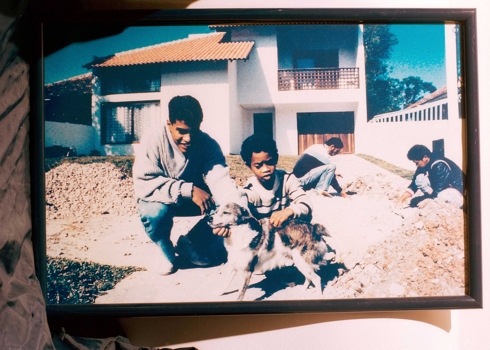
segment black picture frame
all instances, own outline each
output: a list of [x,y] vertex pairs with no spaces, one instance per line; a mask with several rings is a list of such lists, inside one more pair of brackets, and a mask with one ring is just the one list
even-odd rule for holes
[[[180,315],[244,314],[381,311],[437,309],[461,309],[482,308],[482,259],[481,252],[480,167],[479,136],[476,9],[240,9],[190,10],[133,11],[102,10],[98,11],[82,10],[46,12],[30,26],[39,26],[39,36],[30,42],[36,54],[31,58],[31,133],[30,144],[33,237],[38,278],[46,295],[47,274],[46,269],[46,227],[44,165],[44,100],[43,57],[66,45],[76,37],[83,40],[99,37],[101,31],[116,33],[127,26],[154,25],[241,24],[318,23],[379,24],[428,24],[453,22],[459,24],[461,36],[461,73],[465,83],[462,87],[462,112],[467,123],[466,133],[467,167],[467,203],[466,210],[467,230],[465,248],[466,295],[437,297],[367,298],[230,302],[210,302],[106,304],[47,305],[48,315],[95,315],[117,317]],[[58,33],[56,40],[43,37],[47,27],[56,28]]]

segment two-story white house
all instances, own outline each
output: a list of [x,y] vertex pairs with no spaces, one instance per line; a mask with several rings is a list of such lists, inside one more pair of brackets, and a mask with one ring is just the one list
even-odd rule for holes
[[167,103],[174,95],[192,95],[200,101],[204,114],[202,129],[217,140],[226,154],[238,153],[243,140],[256,131],[269,133],[276,139],[280,155],[299,155],[304,148],[334,135],[342,137],[345,145],[344,152],[351,153],[355,151],[355,131],[357,122],[366,123],[366,94],[362,26],[346,24],[272,25],[228,25],[212,26],[216,33],[192,35],[185,39],[119,53],[90,63],[93,75],[92,124],[94,131],[93,148],[107,155],[133,154],[145,130],[167,119]]

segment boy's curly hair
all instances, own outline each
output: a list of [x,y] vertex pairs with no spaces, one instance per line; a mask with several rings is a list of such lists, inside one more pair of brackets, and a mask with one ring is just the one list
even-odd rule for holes
[[277,163],[279,157],[277,147],[275,140],[271,137],[265,134],[257,133],[250,136],[243,141],[241,148],[240,154],[243,160],[248,167],[250,167],[252,154],[253,153],[267,152],[271,156],[275,163]]

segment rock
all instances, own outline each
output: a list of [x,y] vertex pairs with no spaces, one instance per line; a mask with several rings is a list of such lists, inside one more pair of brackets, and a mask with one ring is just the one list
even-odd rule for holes
[[390,286],[389,290],[392,295],[396,296],[400,296],[404,295],[405,291],[405,287],[396,283],[392,283]]

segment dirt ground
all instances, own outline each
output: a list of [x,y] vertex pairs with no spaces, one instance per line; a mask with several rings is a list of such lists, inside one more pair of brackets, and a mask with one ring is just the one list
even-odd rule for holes
[[[329,243],[336,252],[335,260],[319,271],[324,285],[323,295],[318,295],[312,287],[306,290],[302,287],[303,279],[294,267],[254,275],[244,300],[294,300],[298,299],[465,295],[464,264],[464,242],[465,220],[463,211],[436,200],[423,201],[419,208],[407,208],[394,212],[392,208],[395,200],[407,185],[409,181],[390,173],[355,155],[339,155],[334,158],[341,185],[352,194],[348,200],[338,197],[328,198],[309,192],[314,205],[313,221],[325,225],[330,234]],[[47,211],[47,253],[49,257],[56,257],[116,266],[132,266],[147,269],[132,273],[107,292],[96,299],[94,303],[141,303],[223,301],[236,300],[236,284],[226,293],[221,295],[226,275],[225,266],[181,269],[169,276],[161,276],[151,271],[153,266],[158,263],[161,253],[146,235],[136,212],[132,191],[132,181],[110,164],[63,164],[46,173]],[[174,242],[197,222],[198,218],[177,218],[171,235]]]

